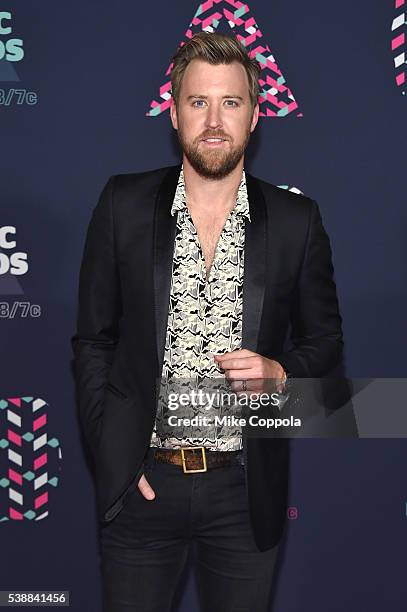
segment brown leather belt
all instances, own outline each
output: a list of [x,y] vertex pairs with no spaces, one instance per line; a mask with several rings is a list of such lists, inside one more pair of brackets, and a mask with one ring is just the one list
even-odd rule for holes
[[176,449],[156,448],[154,455],[155,460],[161,462],[169,463],[182,466],[184,473],[188,473],[205,472],[209,469],[232,464],[241,461],[242,450],[232,451],[209,451],[204,447],[192,446],[194,447],[184,447],[180,449]]

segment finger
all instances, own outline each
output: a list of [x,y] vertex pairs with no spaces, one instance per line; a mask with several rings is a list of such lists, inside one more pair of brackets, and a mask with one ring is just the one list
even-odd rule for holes
[[138,487],[141,492],[145,498],[151,500],[155,498],[155,493],[143,473],[138,483]]
[[246,389],[243,389],[242,385],[242,381],[237,380],[230,383],[231,389],[238,394],[241,393],[245,394],[250,393],[266,393],[266,389],[262,384],[257,381],[254,381],[254,384],[249,380],[246,381]]
[[256,353],[247,349],[237,349],[233,351],[228,351],[224,353],[220,354],[215,354],[213,355],[217,362],[223,362],[225,359],[237,357],[235,358],[241,358],[250,356],[254,356],[257,354]]
[[250,379],[255,380],[264,380],[258,376],[259,375],[254,376],[254,372],[252,368],[248,368],[244,369],[229,369],[225,371],[225,375],[228,380],[246,380]]
[[243,357],[241,358],[226,359],[218,364],[221,368],[229,370],[236,369],[246,369],[250,368],[254,366],[254,361],[255,357]]
[[235,379],[231,379],[230,386],[234,391],[239,391],[243,390],[243,382],[246,381],[246,390],[256,391],[261,388],[264,387],[262,379],[242,379],[239,378]]

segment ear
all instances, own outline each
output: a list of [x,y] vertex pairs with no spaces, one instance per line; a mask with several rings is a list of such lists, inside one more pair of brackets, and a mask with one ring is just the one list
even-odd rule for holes
[[178,123],[176,111],[176,104],[174,100],[174,98],[171,99],[170,110],[170,115],[172,124],[174,129],[178,130]]
[[257,124],[259,115],[259,104],[258,102],[254,108],[251,122],[250,131],[251,132],[253,132]]

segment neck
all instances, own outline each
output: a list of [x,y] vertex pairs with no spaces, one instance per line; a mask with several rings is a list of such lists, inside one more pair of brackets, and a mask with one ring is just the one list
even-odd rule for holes
[[183,159],[183,164],[185,191],[189,208],[195,208],[205,212],[224,212],[230,210],[235,206],[238,189],[241,181],[244,161],[243,157],[239,162],[235,169],[222,179],[214,179],[202,177],[195,171],[184,154]]

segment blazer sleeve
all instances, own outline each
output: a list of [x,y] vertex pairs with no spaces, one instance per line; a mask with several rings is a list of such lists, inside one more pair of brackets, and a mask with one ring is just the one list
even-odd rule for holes
[[294,377],[318,377],[323,376],[338,364],[341,357],[343,348],[342,319],[340,315],[335,283],[333,277],[334,271],[329,238],[324,228],[317,202],[312,200],[309,226],[304,255],[294,296],[291,313],[291,350],[271,357],[277,361]]
[[94,458],[96,457],[97,445],[102,423],[104,392],[119,336],[119,326],[122,310],[119,276],[115,254],[113,207],[115,177],[113,175],[107,182],[92,213],[87,231],[79,277],[78,303],[76,333],[71,338],[71,344],[74,355],[74,369],[76,388],[76,397],[82,431]]

